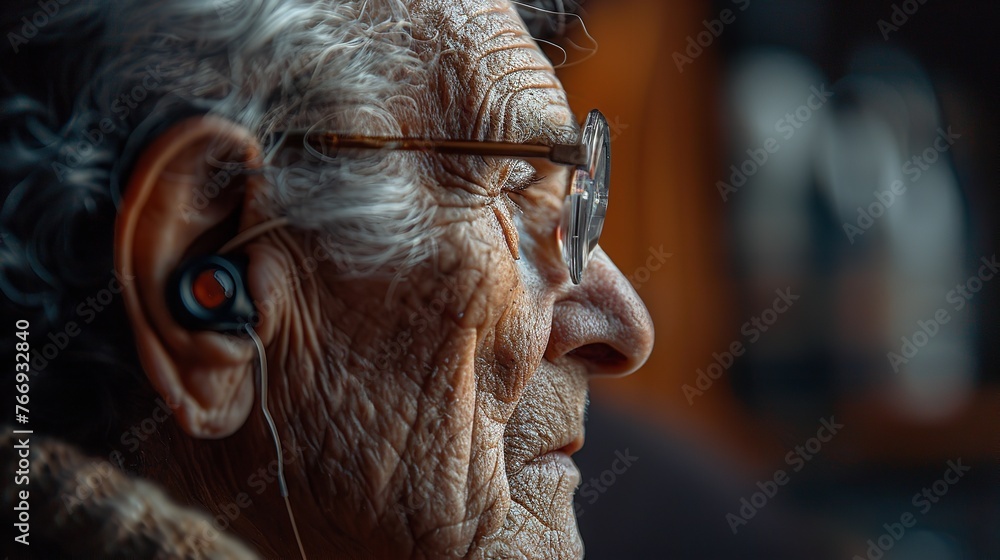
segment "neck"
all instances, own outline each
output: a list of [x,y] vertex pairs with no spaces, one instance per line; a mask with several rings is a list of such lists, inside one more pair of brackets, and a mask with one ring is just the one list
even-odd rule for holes
[[[281,495],[274,445],[259,413],[254,413],[242,430],[227,438],[216,440],[195,439],[184,433],[173,423],[165,423],[160,429],[160,437],[150,438],[145,454],[151,459],[143,475],[161,484],[178,502],[207,509],[214,527],[202,538],[211,539],[220,531],[239,538],[254,546],[263,557],[296,559],[302,556],[285,500]],[[289,487],[289,502],[307,558],[373,558],[373,552],[345,536],[335,527],[331,527],[309,490],[298,453],[287,445],[284,450],[285,474]],[[251,429],[254,425],[262,426],[260,430]]]

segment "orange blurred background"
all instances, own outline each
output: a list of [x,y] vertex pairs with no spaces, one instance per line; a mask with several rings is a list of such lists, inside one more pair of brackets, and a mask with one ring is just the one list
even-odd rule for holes
[[[611,207],[600,244],[623,272],[638,283],[637,290],[650,310],[657,332],[654,352],[641,372],[624,379],[594,381],[594,399],[604,399],[651,419],[727,446],[758,467],[776,462],[785,449],[734,396],[726,374],[690,405],[682,390],[683,384],[695,385],[696,371],[712,362],[712,353],[725,350],[733,340],[740,340],[739,327],[745,318],[737,314],[737,283],[730,264],[733,258],[726,239],[729,226],[715,183],[724,173],[721,132],[722,49],[708,47],[679,73],[670,55],[684,49],[686,37],[703,30],[703,21],[718,16],[711,2],[651,2],[642,0],[585,3],[587,31],[599,42],[599,50],[585,62],[558,70],[573,106],[581,118],[592,107],[600,108],[610,122],[613,160]],[[837,412],[852,423],[865,424],[867,429],[836,441],[850,456],[890,462],[934,459],[956,455],[997,459],[1000,453],[994,433],[1000,421],[1000,389],[982,388],[959,413],[936,423],[923,423],[893,414],[875,395],[839,404]],[[660,249],[673,255],[643,283],[641,271],[653,251]],[[573,40],[586,44],[578,29]]]

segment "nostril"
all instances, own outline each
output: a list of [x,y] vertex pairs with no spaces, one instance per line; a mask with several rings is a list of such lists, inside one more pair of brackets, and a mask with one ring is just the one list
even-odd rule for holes
[[606,372],[612,372],[623,371],[628,364],[629,360],[627,356],[620,352],[610,345],[605,343],[591,343],[580,347],[570,352],[571,355],[587,362],[596,367],[596,369]]

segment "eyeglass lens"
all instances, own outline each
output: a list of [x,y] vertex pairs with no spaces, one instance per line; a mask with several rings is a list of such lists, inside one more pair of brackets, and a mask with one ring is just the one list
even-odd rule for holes
[[593,250],[597,246],[607,211],[610,173],[610,147],[609,128],[603,114],[593,109],[588,115],[584,125],[582,143],[586,146],[588,158],[586,165],[575,167],[571,177],[569,191],[564,203],[559,239],[564,259],[569,269],[571,279],[575,284],[579,284]]

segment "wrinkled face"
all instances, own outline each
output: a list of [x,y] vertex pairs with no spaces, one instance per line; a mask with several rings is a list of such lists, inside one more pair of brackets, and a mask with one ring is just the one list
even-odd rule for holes
[[[652,329],[647,311],[621,273],[598,248],[579,286],[571,284],[556,238],[569,171],[557,165],[533,162],[538,172],[523,161],[423,156],[415,158],[437,208],[438,244],[435,256],[396,284],[343,279],[333,265],[325,262],[303,285],[268,356],[279,376],[295,379],[273,406],[302,454],[288,472],[295,504],[314,499],[332,534],[349,535],[371,551],[396,557],[520,557],[577,558],[583,554],[571,500],[581,475],[568,456],[582,446],[588,375],[628,373],[643,364],[652,346]],[[411,135],[431,129],[454,137],[550,142],[575,140],[578,130],[560,84],[513,9],[505,2],[482,0],[454,2],[417,1],[411,17],[434,22],[444,46],[419,109],[428,122],[403,122]]]

